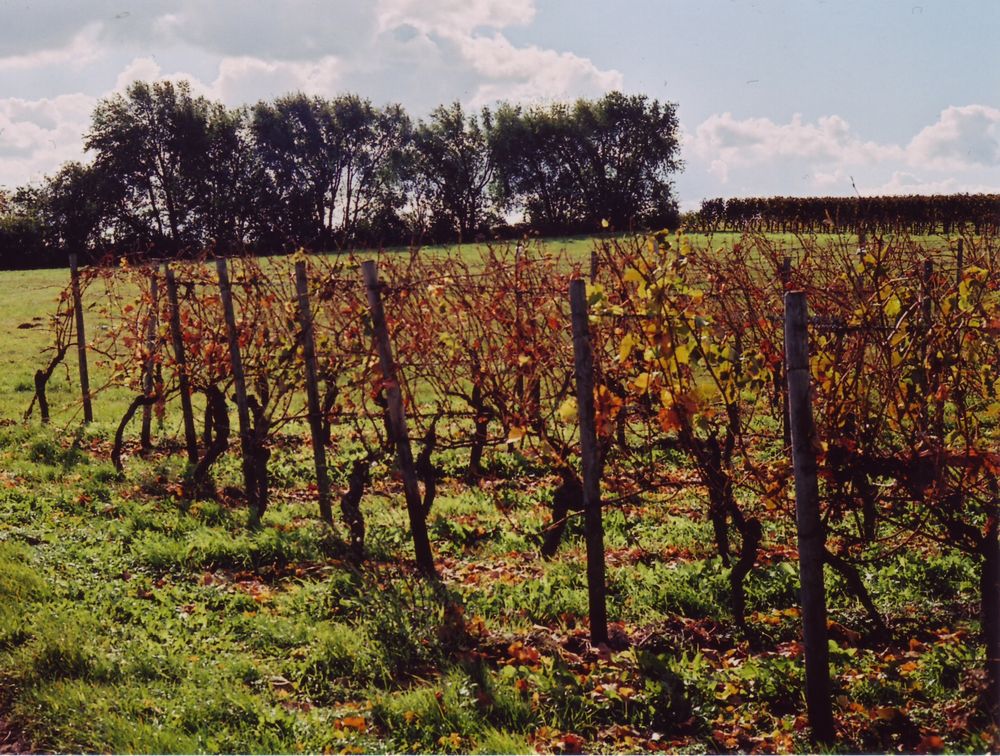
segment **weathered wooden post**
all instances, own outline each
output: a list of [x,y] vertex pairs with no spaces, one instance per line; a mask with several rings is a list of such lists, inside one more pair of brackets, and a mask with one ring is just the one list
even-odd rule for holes
[[934,265],[932,260],[928,259],[923,262],[922,287],[922,306],[923,324],[924,328],[929,330],[933,312],[932,292],[933,272]]
[[76,325],[79,374],[84,416],[84,422],[89,423],[93,421],[93,413],[90,392],[84,317],[80,287],[77,255],[70,252],[69,259],[71,274],[71,291],[73,299]]
[[993,739],[992,749],[995,754],[1000,748],[1000,526],[997,519],[1000,514],[1000,502],[993,505],[981,546],[982,561],[980,580],[981,606],[980,610],[982,629],[986,652],[987,688],[987,712],[991,719]]
[[[147,398],[153,395],[156,364],[156,351],[158,324],[158,282],[155,267],[150,274],[150,303],[146,326],[146,346],[147,356],[143,378],[143,393]],[[151,435],[152,408],[150,404],[144,404],[141,424],[140,445],[142,450],[147,451],[152,448]]]
[[957,242],[956,259],[956,287],[961,284],[964,266],[964,239],[959,238]]
[[236,325],[231,286],[225,258],[216,258],[216,264],[229,344],[239,422],[244,481],[252,525],[258,525],[263,513],[258,488],[256,471],[254,465],[254,448],[244,370],[239,345],[239,336]]
[[165,263],[164,270],[170,314],[170,327],[175,359],[178,373],[178,381],[184,428],[186,449],[189,464],[193,466],[198,464],[198,444],[191,399],[190,384],[188,377],[185,349],[180,318],[180,312],[175,275],[169,264]]
[[928,259],[923,262],[921,298],[921,320],[920,329],[921,341],[920,345],[922,358],[917,376],[917,385],[919,392],[918,400],[920,404],[920,426],[922,434],[928,432],[930,420],[928,401],[928,389],[930,378],[929,366],[932,361],[932,353],[930,347],[930,333],[932,325],[933,309],[932,287],[933,281],[933,261]]
[[[782,413],[782,429],[784,446],[788,448],[791,443],[788,402],[788,393],[787,382],[784,373],[784,365],[782,365],[779,377],[779,383],[781,395]],[[782,298],[790,290],[792,269],[792,260],[790,256],[784,256],[782,260],[780,271],[780,278],[782,286]]]
[[570,296],[581,449],[589,608],[591,643],[596,644],[608,642],[603,526],[600,493],[600,466],[595,424],[593,373],[593,355],[590,334],[585,282],[579,278],[570,282]]
[[825,590],[823,576],[825,537],[820,514],[816,456],[814,448],[815,434],[810,397],[810,376],[808,356],[807,305],[805,293],[800,291],[785,293],[785,357],[789,399],[789,413],[795,489],[797,532],[800,573],[800,594],[805,652],[806,698],[809,722],[816,742],[833,743],[834,734],[831,695]]
[[303,259],[295,262],[296,286],[298,305],[298,318],[301,329],[308,405],[308,418],[311,434],[319,500],[320,514],[323,520],[332,525],[333,521],[330,497],[330,490],[318,386],[312,314],[309,301],[306,263]]
[[401,391],[398,381],[382,302],[376,262],[369,260],[361,264],[372,321],[374,336],[378,352],[388,407],[387,412],[404,487],[405,498],[418,569],[426,576],[437,577],[411,449]]

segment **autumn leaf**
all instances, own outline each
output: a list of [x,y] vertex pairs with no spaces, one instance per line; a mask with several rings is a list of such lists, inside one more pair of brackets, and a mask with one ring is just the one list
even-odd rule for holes
[[523,439],[527,434],[527,429],[524,427],[512,426],[509,431],[506,443],[510,444],[515,443]]
[[558,409],[558,415],[561,421],[568,424],[576,421],[578,416],[578,404],[575,398],[568,398],[561,403]]

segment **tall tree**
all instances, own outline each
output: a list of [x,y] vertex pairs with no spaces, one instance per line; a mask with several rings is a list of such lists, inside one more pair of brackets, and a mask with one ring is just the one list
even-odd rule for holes
[[144,241],[168,252],[202,244],[203,235],[195,209],[201,190],[201,182],[208,146],[207,132],[211,103],[203,97],[192,97],[188,83],[157,82],[152,84],[136,81],[126,92],[101,100],[93,114],[91,128],[85,138],[85,148],[96,153],[94,165],[109,181],[108,186],[117,185],[120,215],[117,219],[122,235],[139,245]]
[[380,109],[352,94],[329,100],[297,94],[280,98],[272,103],[258,103],[253,112],[253,137],[267,174],[279,226],[272,231],[295,244],[347,244],[369,239],[404,202],[399,171],[411,129],[409,119],[398,105]]
[[415,132],[414,147],[416,180],[423,185],[436,229],[457,234],[459,240],[471,241],[498,218],[489,193],[496,173],[494,161],[489,146],[489,135],[493,127],[492,115],[485,108],[479,117],[465,114],[460,104],[456,102],[450,106],[436,108],[428,121],[419,125]]
[[196,183],[200,189],[192,204],[205,240],[219,250],[228,251],[242,249],[253,243],[259,235],[267,211],[266,176],[260,157],[254,146],[249,128],[249,115],[245,108],[231,110],[214,103],[209,109],[205,138],[206,153]]
[[44,231],[46,244],[50,249],[65,253],[95,253],[105,245],[104,220],[108,212],[108,206],[113,197],[101,172],[93,166],[74,162],[67,162],[52,176],[47,178],[39,193],[39,213]]
[[681,168],[676,106],[639,95],[629,96],[614,91],[595,101],[581,99],[571,106],[559,103],[526,111],[514,106],[501,106],[491,141],[495,160],[501,171],[498,186],[508,208],[520,207],[530,221],[546,227],[573,226],[592,229],[604,219],[619,227],[662,225],[673,222],[677,215],[670,176]]
[[55,263],[54,255],[44,246],[44,228],[41,216],[42,199],[40,190],[29,187],[22,187],[13,192],[0,189],[0,269],[18,269],[44,267]]

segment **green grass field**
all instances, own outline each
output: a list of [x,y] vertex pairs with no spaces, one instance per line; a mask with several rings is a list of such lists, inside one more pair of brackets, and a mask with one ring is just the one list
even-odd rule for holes
[[[107,392],[95,399],[96,423],[81,427],[74,354],[50,381],[51,426],[22,420],[47,340],[45,321],[69,274],[59,271],[0,272],[0,331],[4,346],[0,386],[0,692],[4,724],[23,747],[72,752],[650,752],[809,751],[802,693],[803,666],[797,614],[797,561],[787,549],[795,523],[780,517],[768,520],[760,563],[748,583],[750,620],[760,635],[753,644],[741,637],[728,611],[728,572],[715,554],[701,489],[692,486],[613,508],[605,515],[612,649],[592,649],[584,628],[587,606],[582,527],[574,522],[556,559],[543,561],[536,547],[554,482],[515,451],[493,454],[490,478],[474,489],[459,480],[465,452],[443,452],[439,463],[448,473],[428,522],[443,580],[436,588],[413,576],[402,490],[387,468],[376,469],[374,490],[363,499],[372,560],[361,570],[350,563],[337,536],[317,518],[309,445],[291,440],[276,447],[271,462],[275,492],[261,530],[249,532],[241,502],[230,497],[189,501],[179,497],[182,457],[169,453],[180,434],[178,410],[171,407],[149,458],[131,457],[122,476],[108,462],[109,443],[128,397]],[[975,699],[982,684],[975,565],[916,541],[911,551],[870,561],[864,578],[895,636],[891,644],[874,640],[862,610],[833,575],[829,577],[835,708],[843,751],[984,751],[986,723]],[[239,460],[231,453],[216,466],[220,489],[239,480]],[[577,239],[555,242],[584,259],[592,242]],[[333,458],[337,490],[347,484],[344,460]],[[465,630],[459,633],[455,605],[461,606]]]

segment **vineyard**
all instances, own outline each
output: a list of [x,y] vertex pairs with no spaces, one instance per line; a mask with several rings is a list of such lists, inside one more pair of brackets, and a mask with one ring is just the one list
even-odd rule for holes
[[3,428],[0,630],[6,720],[30,743],[52,749],[132,751],[358,750],[488,752],[900,750],[926,752],[995,748],[1000,714],[1000,240],[972,233],[936,245],[874,231],[865,236],[783,239],[752,232],[723,247],[681,233],[597,238],[589,258],[551,251],[537,241],[477,248],[475,254],[308,255],[75,266],[48,319],[37,369]]

